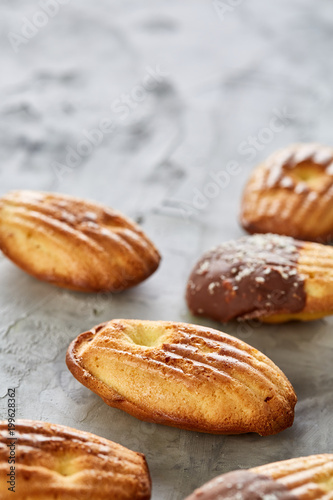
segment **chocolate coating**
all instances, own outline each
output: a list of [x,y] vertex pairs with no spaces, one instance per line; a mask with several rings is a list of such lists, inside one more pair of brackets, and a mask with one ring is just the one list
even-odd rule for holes
[[279,313],[293,313],[303,310],[306,300],[303,277],[297,272],[297,264],[300,250],[304,243],[289,237],[270,234],[257,234],[222,244],[205,253],[193,269],[188,281],[186,297],[189,308],[193,314],[206,316],[218,321],[225,322],[235,319],[247,319],[261,317]]
[[240,470],[228,473],[213,479],[197,490],[184,500],[243,500],[296,500],[297,497],[290,493],[286,486],[265,475],[259,475],[255,473],[247,471]]

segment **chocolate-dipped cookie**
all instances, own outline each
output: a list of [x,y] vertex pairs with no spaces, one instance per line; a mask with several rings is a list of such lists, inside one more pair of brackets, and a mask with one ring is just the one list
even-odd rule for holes
[[237,470],[217,477],[204,485],[185,499],[188,500],[313,500],[331,500],[333,496],[333,455],[325,454],[293,459],[270,464],[247,470]]
[[188,306],[193,314],[205,316],[224,323],[235,319],[242,320],[257,318],[265,322],[281,322],[295,319],[304,320],[316,319],[333,313],[333,248],[324,245],[296,240],[290,237],[271,234],[259,234],[224,243],[206,252],[193,268],[187,284],[186,297]]

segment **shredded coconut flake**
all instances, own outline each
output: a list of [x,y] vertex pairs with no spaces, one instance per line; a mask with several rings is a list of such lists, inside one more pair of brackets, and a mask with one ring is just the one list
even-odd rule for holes
[[220,283],[218,282],[213,282],[209,284],[208,289],[208,290],[210,294],[214,294],[214,292],[215,288],[220,286]]
[[196,274],[203,274],[208,270],[209,266],[209,262],[210,261],[206,260],[203,262],[202,263],[199,268],[196,272]]

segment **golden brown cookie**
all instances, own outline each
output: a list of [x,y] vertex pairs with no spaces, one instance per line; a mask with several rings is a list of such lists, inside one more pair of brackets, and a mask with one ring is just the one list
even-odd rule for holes
[[257,318],[264,322],[282,322],[292,320],[302,320],[306,321],[320,318],[333,313],[333,248],[321,244],[296,240],[290,237],[270,234],[259,234],[244,237],[238,240],[224,243],[205,253],[195,265],[188,280],[186,296],[188,306],[193,314],[208,317],[221,322],[227,322],[235,319],[242,320]]
[[249,179],[245,188],[242,201],[240,220],[245,230],[251,233],[275,233],[290,236],[301,239],[326,243],[333,239],[333,148],[326,147],[319,144],[295,144],[273,154],[255,169]]
[[56,500],[102,500],[106,499],[121,500],[149,500],[151,496],[151,484],[149,472],[144,456],[98,436],[64,426],[28,420],[16,420],[13,437],[8,434],[8,422],[0,421],[0,500]]
[[190,495],[186,500],[291,500],[333,500],[333,454],[324,454],[316,455],[277,462],[247,470],[238,470],[220,476],[207,483]]
[[297,398],[291,385],[279,368],[259,351],[239,340],[219,331],[195,325],[171,322],[130,320],[118,319],[98,326],[78,336],[72,343],[67,352],[67,366],[75,377],[84,385],[96,393],[109,405],[121,409],[142,420],[168,425],[185,429],[220,434],[234,434],[254,432],[264,435],[275,434],[292,425]]
[[150,276],[159,265],[160,256],[154,245],[134,222],[112,209],[96,203],[65,195],[28,191],[17,191],[8,194],[0,199],[0,250],[16,264],[30,274],[41,280],[47,281],[62,287],[85,292],[113,291],[121,291],[139,283]]

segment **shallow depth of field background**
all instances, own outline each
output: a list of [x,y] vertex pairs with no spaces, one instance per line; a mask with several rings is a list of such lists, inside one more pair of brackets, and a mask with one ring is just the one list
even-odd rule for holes
[[[153,477],[153,500],[181,500],[195,488],[219,473],[301,455],[332,451],[332,380],[333,339],[331,318],[312,323],[275,326],[220,324],[190,316],[184,300],[184,289],[190,269],[202,252],[211,246],[243,234],[237,219],[242,188],[252,168],[274,151],[293,142],[312,141],[333,145],[332,57],[333,7],[331,1],[243,0],[126,1],[51,0],[42,2],[1,0],[0,157],[0,194],[20,188],[57,191],[97,200],[118,209],[139,222],[159,248],[164,258],[158,271],[143,284],[127,292],[109,297],[68,292],[31,279],[0,254],[0,412],[5,416],[7,387],[17,387],[17,417],[45,420],[91,431],[146,454]],[[107,407],[100,398],[79,384],[66,369],[64,358],[68,344],[78,334],[96,324],[116,317],[195,322],[227,331],[252,344],[273,359],[289,377],[299,397],[294,427],[276,436],[264,438],[255,435],[235,436],[212,436],[143,423],[118,410]]]

